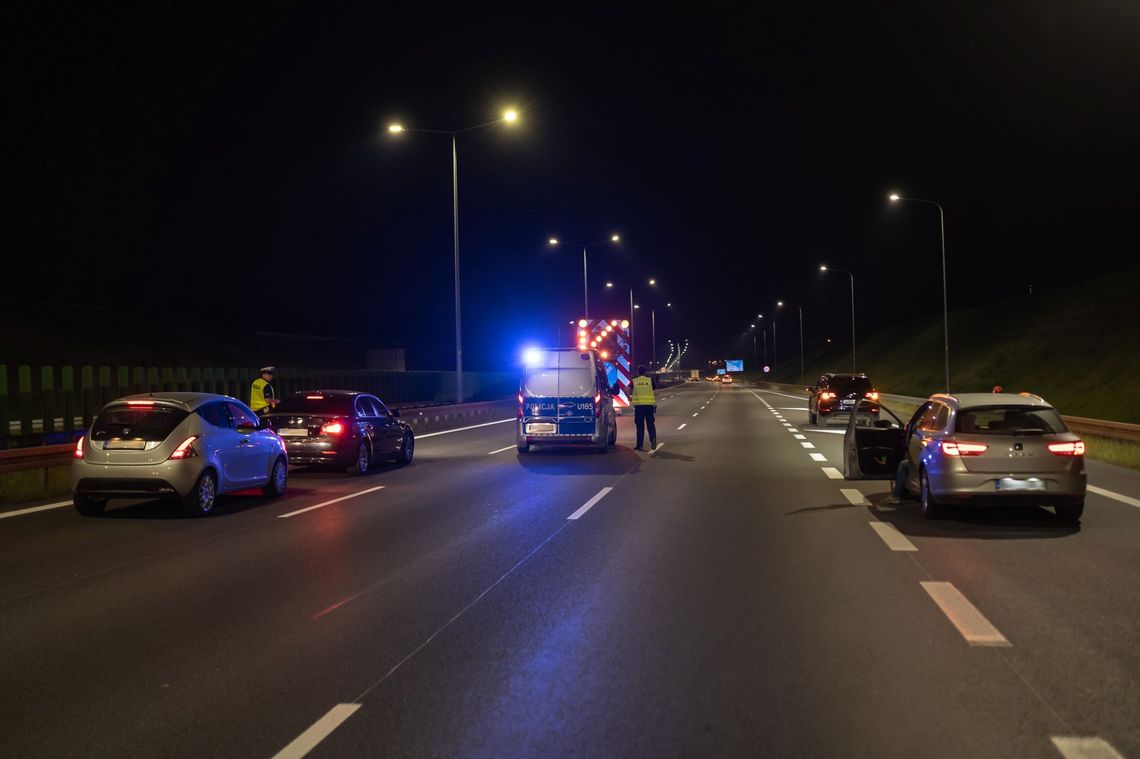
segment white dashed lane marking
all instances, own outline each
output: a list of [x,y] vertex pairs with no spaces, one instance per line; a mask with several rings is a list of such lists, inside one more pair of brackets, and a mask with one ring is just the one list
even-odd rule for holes
[[819,462],[823,462],[827,461],[825,454],[814,452],[809,454],[813,461]]
[[907,538],[892,525],[882,522],[870,522],[869,524],[892,551],[902,551],[911,552],[919,550]]
[[920,584],[971,646],[1000,647],[1010,647],[1010,642],[989,621],[952,583],[946,582],[922,581]]
[[1060,753],[1067,759],[1125,759],[1119,752],[1106,741],[1099,737],[1055,736],[1051,740]]
[[842,473],[837,469],[833,467],[821,467],[821,469],[826,476],[831,479],[843,479]]
[[849,488],[841,488],[840,491],[849,502],[854,505],[869,505],[869,503],[862,493],[858,490]]
[[810,442],[800,442],[801,446],[806,449],[812,449],[816,447]]

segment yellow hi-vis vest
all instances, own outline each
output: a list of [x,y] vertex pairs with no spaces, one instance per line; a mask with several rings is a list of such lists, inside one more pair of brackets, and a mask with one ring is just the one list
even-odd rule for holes
[[269,406],[265,396],[265,388],[268,384],[265,380],[260,377],[252,381],[250,408],[256,413]]
[[655,405],[655,396],[653,390],[651,377],[645,376],[637,376],[632,381],[632,397],[631,401],[632,405]]

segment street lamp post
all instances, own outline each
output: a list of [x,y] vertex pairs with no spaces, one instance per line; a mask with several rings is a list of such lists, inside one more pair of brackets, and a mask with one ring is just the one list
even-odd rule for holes
[[388,126],[388,132],[394,135],[409,132],[414,133],[439,134],[451,136],[453,220],[454,297],[455,305],[456,362],[457,403],[462,403],[464,399],[462,355],[461,317],[459,250],[458,206],[457,155],[457,135],[463,133],[504,123],[511,124],[518,121],[518,112],[512,109],[504,112],[500,118],[456,130],[442,130],[407,128],[400,124],[392,124]]
[[589,243],[568,243],[555,237],[549,238],[548,243],[552,246],[557,246],[561,244],[571,245],[574,247],[581,247],[583,260],[584,302],[584,310],[583,317],[588,319],[588,278],[587,255],[587,248],[608,242],[618,243],[621,237],[617,234],[612,234],[609,238]]
[[889,197],[890,201],[896,203],[902,201],[925,203],[937,207],[939,212],[940,226],[943,301],[944,309],[944,358],[945,380],[945,392],[950,393],[950,370],[948,332],[948,305],[947,282],[947,271],[945,247],[944,222],[944,208],[935,201],[901,196],[893,192]]
[[785,305],[794,306],[798,309],[799,315],[800,358],[801,366],[801,384],[803,384],[805,375],[804,366],[803,339],[803,330],[802,307],[796,304],[788,303],[782,301],[778,301],[777,306],[782,307]]
[[856,373],[855,335],[855,307],[854,280],[853,273],[847,270],[837,268],[822,264],[820,267],[820,272],[837,271],[849,274],[850,280],[851,324],[852,336],[852,372]]
[[[634,295],[632,285],[629,289],[629,344],[631,364],[636,365],[634,350]],[[616,285],[611,281],[606,281],[606,288],[611,289]]]

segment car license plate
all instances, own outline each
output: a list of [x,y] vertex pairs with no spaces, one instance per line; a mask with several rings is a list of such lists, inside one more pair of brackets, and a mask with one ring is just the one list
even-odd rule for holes
[[526,430],[528,434],[548,434],[553,433],[557,430],[555,424],[551,423],[531,423],[527,425]]
[[112,439],[107,441],[104,445],[104,450],[144,450],[146,446],[146,440],[130,440]]
[[854,406],[855,402],[854,400],[841,400],[840,406],[846,408]]
[[999,491],[1008,490],[1031,491],[1046,491],[1046,486],[1044,480],[1037,478],[1018,479],[1012,478],[1001,478],[995,482],[995,489]]
[[277,431],[281,437],[309,437],[309,430],[306,428],[283,428]]

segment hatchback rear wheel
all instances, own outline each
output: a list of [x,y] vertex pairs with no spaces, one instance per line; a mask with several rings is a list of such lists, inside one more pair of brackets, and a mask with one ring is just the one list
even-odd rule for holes
[[107,504],[107,499],[101,499],[79,494],[73,495],[73,504],[77,512],[83,516],[98,516],[102,514]]
[[279,457],[275,463],[269,481],[262,489],[264,495],[271,497],[280,497],[285,491],[287,480],[287,473],[288,467],[284,457]]
[[927,472],[923,469],[920,474],[920,497],[922,513],[925,518],[935,519],[944,516],[945,509],[942,504],[937,502],[932,492]]
[[215,504],[217,492],[217,483],[216,476],[212,470],[205,470],[199,477],[194,487],[188,495],[183,498],[183,506],[185,511],[192,516],[206,516],[211,512]]

